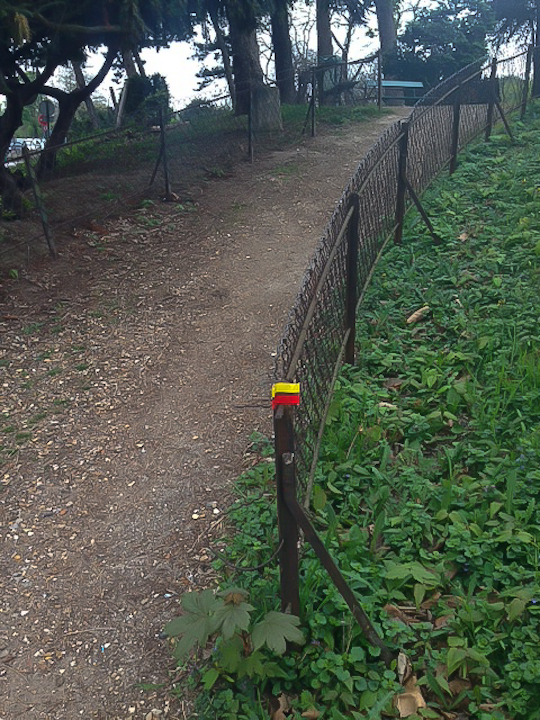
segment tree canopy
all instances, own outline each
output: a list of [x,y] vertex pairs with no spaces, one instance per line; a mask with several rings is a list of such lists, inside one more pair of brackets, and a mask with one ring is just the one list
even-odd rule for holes
[[396,57],[387,68],[396,78],[421,81],[428,87],[433,86],[469,63],[487,54],[488,37],[495,27],[495,20],[490,3],[483,0],[441,0],[435,8],[420,8],[413,19],[406,27],[398,39]]
[[538,20],[539,6],[537,0],[493,0],[493,8],[497,24],[495,34],[499,41],[503,41],[511,39],[516,39],[519,41],[530,42],[534,35],[534,30]]

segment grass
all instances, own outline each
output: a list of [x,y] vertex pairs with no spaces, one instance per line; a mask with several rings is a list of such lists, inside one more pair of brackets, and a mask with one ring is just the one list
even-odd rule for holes
[[[439,181],[424,200],[443,243],[435,248],[418,218],[410,217],[403,246],[389,248],[379,265],[359,315],[357,366],[343,369],[330,409],[313,496],[312,519],[357,597],[394,654],[404,653],[411,663],[415,698],[421,692],[428,706],[410,717],[448,718],[458,716],[480,720],[533,720],[540,717],[537,699],[540,689],[540,577],[539,573],[540,507],[537,500],[540,477],[540,167],[536,156],[540,122],[517,126],[514,147],[501,135],[465,154],[454,177]],[[395,669],[382,666],[310,549],[303,546],[300,565],[302,622],[307,644],[278,659],[281,675],[254,679],[221,676],[210,693],[202,692],[197,703],[198,718],[267,718],[269,698],[287,694],[292,718],[316,710],[320,719],[397,717],[396,699],[402,691]],[[264,563],[278,544],[271,463],[263,463],[245,474],[236,485],[239,499],[229,514],[235,532],[224,544],[228,560],[246,568]],[[222,586],[238,585],[250,591],[250,601],[261,615],[279,606],[278,568],[272,563],[255,573],[234,573],[224,564]],[[206,662],[197,654],[186,668],[192,685],[219,663],[219,641]],[[406,322],[424,305],[430,310],[416,321]]]

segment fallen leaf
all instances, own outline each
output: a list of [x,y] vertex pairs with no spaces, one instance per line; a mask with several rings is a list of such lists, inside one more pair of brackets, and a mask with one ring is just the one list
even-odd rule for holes
[[387,604],[383,608],[387,613],[390,618],[399,620],[406,624],[410,624],[411,619],[397,607],[391,604]]
[[416,684],[417,679],[415,675],[412,675],[404,686],[405,692],[395,696],[394,703],[399,713],[399,717],[402,718],[410,717],[411,715],[415,715],[420,708],[425,708],[426,704],[421,692]]
[[[451,680],[448,684],[453,696],[457,696],[465,690],[469,690],[472,686],[469,680],[458,678],[457,679]],[[467,699],[467,703],[469,702]]]
[[402,652],[399,652],[397,662],[397,670],[399,682],[403,685],[409,678],[412,674],[412,665],[410,660],[406,654]]
[[282,694],[277,698],[272,698],[272,705],[277,705],[276,709],[272,711],[271,720],[286,720],[285,712],[289,710],[289,704],[286,695]]
[[407,324],[410,324],[416,322],[421,319],[430,311],[430,307],[427,305],[417,310],[411,315],[406,320]]
[[434,622],[434,626],[437,628],[443,627],[445,625],[456,616],[452,613],[437,618]]
[[468,233],[464,232],[459,235],[459,240],[463,241],[462,242],[466,241],[469,237]]
[[398,378],[388,378],[388,379],[384,381],[383,386],[388,389],[399,388],[405,381],[404,379]]
[[302,713],[301,717],[306,718],[309,720],[317,720],[318,717],[319,719],[320,713],[317,709],[311,709]]

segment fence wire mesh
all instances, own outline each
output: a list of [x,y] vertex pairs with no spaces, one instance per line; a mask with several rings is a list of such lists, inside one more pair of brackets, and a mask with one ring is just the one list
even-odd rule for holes
[[[345,338],[346,227],[351,218],[348,212],[353,194],[359,197],[358,301],[360,302],[379,256],[396,229],[396,209],[398,204],[400,155],[403,151],[404,128],[399,121],[388,128],[360,164],[340,200],[308,268],[279,345],[276,362],[276,380],[301,383],[301,403],[295,414],[295,453],[298,491],[304,504],[308,505],[317,460],[319,444],[336,374],[340,366]],[[527,73],[527,52],[495,62],[475,62],[434,88],[415,105],[407,121],[406,176],[413,190],[419,196],[452,160],[455,140],[459,150],[488,128],[491,112],[493,121],[506,118],[509,113],[521,107],[529,88]],[[413,204],[409,193],[406,200],[407,210]]]
[[[119,130],[112,130],[44,150],[30,153],[40,187],[43,204],[53,236],[71,232],[73,226],[87,220],[98,224],[140,204],[143,199],[157,202],[165,196],[165,184],[159,114],[154,117],[146,117]],[[167,168],[171,190],[183,201],[191,201],[208,178],[224,176],[240,161],[249,157],[248,115],[235,115],[226,97],[191,103],[187,107],[164,118]],[[26,171],[21,157],[11,159],[10,165],[23,189],[23,202],[27,210],[24,218],[11,221],[9,212],[0,212],[0,263],[4,254],[12,257],[18,246],[24,254],[37,256],[47,251],[39,214],[33,211],[32,190],[25,179]],[[259,151],[275,144],[276,140],[270,129],[278,124],[275,118],[258,117],[251,133]]]

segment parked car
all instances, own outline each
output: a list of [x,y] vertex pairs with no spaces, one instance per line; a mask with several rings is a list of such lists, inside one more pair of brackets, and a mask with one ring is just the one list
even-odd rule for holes
[[37,152],[43,150],[45,145],[45,140],[40,138],[14,138],[11,142],[5,157],[5,162],[15,161],[22,157],[22,151],[24,144],[28,148],[29,152]]

